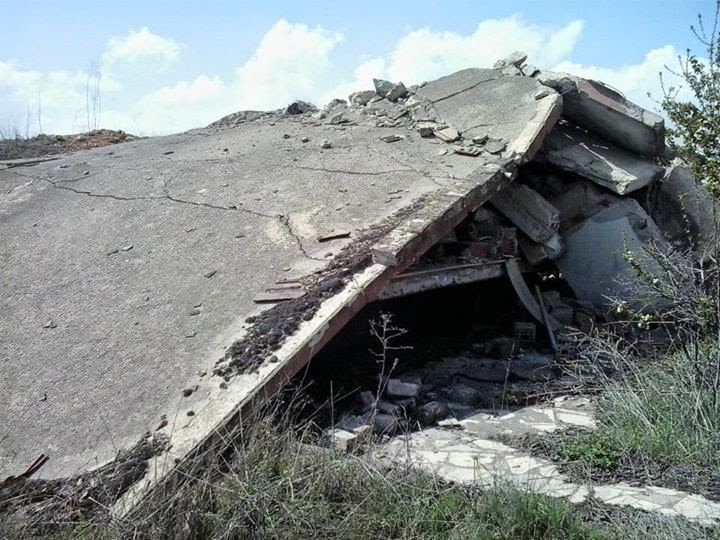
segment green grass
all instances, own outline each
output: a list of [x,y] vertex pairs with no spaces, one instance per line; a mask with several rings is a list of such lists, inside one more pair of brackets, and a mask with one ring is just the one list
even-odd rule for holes
[[676,464],[700,466],[709,470],[720,471],[720,395],[715,366],[717,361],[717,347],[704,346],[698,349],[675,354],[661,361],[627,370],[621,380],[608,380],[597,405],[597,431],[571,448],[571,453],[593,464],[612,466],[613,455],[634,453],[646,455],[659,464]]

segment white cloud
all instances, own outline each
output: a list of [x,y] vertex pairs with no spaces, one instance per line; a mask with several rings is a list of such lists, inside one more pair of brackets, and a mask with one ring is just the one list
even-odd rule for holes
[[480,22],[473,33],[465,36],[456,32],[431,30],[427,27],[412,31],[400,38],[386,58],[376,58],[365,61],[356,69],[354,81],[342,83],[324,97],[346,95],[351,92],[372,87],[372,78],[376,77],[413,84],[432,79],[469,67],[491,67],[495,61],[517,50],[528,53],[530,62],[541,67],[549,67],[569,57],[581,35],[583,27],[583,21],[573,21],[560,28],[542,27],[527,23],[517,16],[502,19],[492,19]]
[[[158,88],[146,87],[152,77],[137,77],[137,67],[155,65],[161,68],[178,59],[182,46],[172,39],[158,36],[145,28],[109,40],[99,71],[103,73],[100,83],[102,94],[101,126],[149,135],[180,131],[207,124],[226,114],[243,109],[275,109],[296,99],[306,99],[321,105],[336,97],[345,98],[351,92],[372,87],[372,77],[380,77],[411,84],[435,78],[470,66],[487,67],[515,50],[528,52],[529,62],[544,68],[566,71],[605,82],[623,91],[632,100],[648,108],[655,108],[655,104],[645,96],[648,91],[660,98],[658,74],[666,64],[673,64],[677,53],[671,46],[654,49],[640,63],[616,68],[571,63],[573,50],[582,33],[583,23],[576,20],[558,28],[543,27],[527,23],[517,16],[507,18],[482,21],[470,34],[421,28],[405,33],[384,56],[362,58],[344,81],[334,76],[333,53],[343,38],[341,34],[280,19],[264,35],[252,56],[225,78],[210,74],[188,75],[186,79]],[[68,133],[87,129],[87,88],[97,80],[85,71],[62,71],[40,72],[24,68],[15,63],[0,61],[0,129],[12,124],[27,125],[29,116],[36,117],[40,98],[42,102],[42,125],[45,132]],[[130,72],[123,68],[137,64]]]
[[263,37],[253,57],[237,70],[234,86],[238,108],[247,109],[272,109],[286,104],[294,99],[318,95],[319,83],[331,68],[330,54],[334,48],[343,38],[341,34],[328,32],[319,27],[312,29],[303,24],[291,24],[281,18]]
[[[618,68],[609,68],[592,65],[584,65],[567,61],[562,62],[554,67],[553,71],[562,71],[586,78],[602,81],[620,92],[632,101],[649,110],[656,110],[660,107],[657,102],[662,100],[663,94],[659,74],[663,72],[663,77],[668,86],[682,86],[682,80],[666,71],[665,66],[676,67],[677,63],[678,52],[671,44],[663,47],[649,51],[641,63],[622,66]],[[685,88],[678,96],[682,99],[691,99]]]
[[150,61],[157,62],[161,65],[173,63],[177,61],[180,55],[181,45],[171,39],[162,37],[151,32],[146,26],[139,30],[130,32],[124,36],[111,38],[102,57],[103,66],[107,67],[119,63],[127,63],[132,64],[141,61],[145,62]]

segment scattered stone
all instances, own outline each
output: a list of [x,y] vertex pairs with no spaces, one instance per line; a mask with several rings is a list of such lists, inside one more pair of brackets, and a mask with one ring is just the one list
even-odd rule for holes
[[313,113],[318,111],[317,107],[310,103],[301,100],[297,100],[288,105],[285,110],[285,114],[290,115],[297,115],[307,113]]
[[217,272],[217,270],[213,270],[204,274],[204,277],[210,279],[208,278],[212,278]]
[[370,100],[376,96],[375,91],[371,90],[365,90],[363,91],[355,92],[349,96],[349,100],[353,105],[360,106],[365,106]]
[[456,141],[460,139],[460,133],[455,129],[451,127],[444,127],[446,128],[438,129],[434,130],[435,137],[447,143],[451,143]]
[[286,133],[282,135],[283,139],[290,139],[291,136],[288,134]]
[[420,394],[421,385],[401,381],[398,379],[388,379],[385,390],[386,395],[392,397],[416,397]]
[[160,419],[160,421],[157,427],[156,427],[155,431],[158,431],[162,429],[168,425],[168,421],[166,415],[163,414]]
[[399,135],[393,134],[389,135],[388,135],[380,137],[380,138],[383,142],[390,143],[399,141],[403,139],[403,137]]
[[431,401],[421,406],[418,411],[418,416],[420,421],[423,426],[429,426],[434,425],[439,421],[444,419],[447,415],[449,411],[445,404],[435,401]]
[[492,154],[496,154],[504,151],[507,145],[505,141],[497,139],[488,139],[484,144],[484,149],[488,152]]
[[353,433],[342,429],[331,429],[326,431],[326,435],[328,438],[332,447],[342,452],[348,453],[354,451],[359,445],[361,438],[357,433]]
[[383,435],[391,435],[396,432],[399,427],[399,423],[396,416],[385,414],[377,414],[372,418],[373,430],[376,434]]
[[377,409],[380,413],[398,416],[402,416],[402,407],[395,403],[383,400],[379,400],[376,405]]
[[200,314],[201,313],[200,309],[194,308],[196,309],[192,309],[189,313],[190,316],[195,316]]
[[44,324],[43,328],[49,329],[53,329],[57,327],[57,325],[53,320],[49,320]]
[[416,129],[422,138],[430,138],[434,136],[434,130],[439,126],[434,122],[418,122],[415,126]]
[[476,146],[453,146],[453,152],[457,154],[475,157],[481,154],[482,150]]
[[560,218],[559,211],[537,192],[525,185],[512,183],[496,194],[491,200],[493,206],[505,216],[531,239],[538,243],[544,243],[551,239],[559,230]]
[[183,397],[187,397],[186,398],[190,396],[197,390],[198,386],[196,384],[194,387],[190,388],[185,388],[182,393]]
[[188,410],[186,413],[187,416],[190,417],[194,416],[195,414],[196,413],[192,410]]
[[320,146],[320,148],[325,149],[331,149],[333,146],[331,142],[327,140],[323,140]]
[[519,68],[527,59],[527,54],[523,52],[519,51],[515,51],[507,57],[503,59],[496,61],[492,68],[497,69],[501,69],[508,66],[514,66]]
[[393,86],[385,96],[389,101],[394,102],[406,96],[407,96],[408,92],[405,86],[401,81]]
[[392,82],[381,79],[373,79],[373,83],[375,87],[376,94],[381,97],[386,97],[393,89],[395,85]]
[[301,140],[302,143],[308,143],[310,140],[310,138],[308,137],[302,137]]

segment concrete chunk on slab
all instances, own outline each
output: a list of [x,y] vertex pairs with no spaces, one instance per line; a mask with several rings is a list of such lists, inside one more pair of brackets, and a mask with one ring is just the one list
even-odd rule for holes
[[540,243],[544,243],[551,239],[558,231],[560,221],[558,210],[534,190],[525,185],[512,183],[497,193],[491,200],[496,209],[504,215],[533,241]]
[[506,152],[517,155],[521,162],[529,161],[536,153],[546,132],[552,128],[562,112],[562,98],[555,90],[542,99],[535,99],[534,95],[545,87],[535,79],[528,77],[505,77],[497,70],[470,68],[428,83],[417,91],[418,98],[431,102],[438,118],[459,131],[465,140],[471,140],[475,137],[483,136],[508,142]]
[[651,161],[646,161],[591,134],[570,126],[557,126],[547,137],[543,149],[543,155],[551,163],[565,170],[582,176],[620,195],[624,195],[646,186],[662,176],[664,169]]
[[[640,206],[634,199],[619,199],[615,204],[599,212],[576,228],[569,230],[563,235],[567,248],[563,256],[555,262],[579,300],[587,301],[600,308],[608,308],[611,304],[610,298],[628,298],[634,276],[624,256],[624,249],[639,253],[651,242],[661,249],[668,249],[668,245],[654,221]],[[647,271],[652,272],[656,271],[648,262]]]
[[658,115],[642,108],[626,99],[621,94],[598,81],[588,80],[562,73],[544,72],[537,76],[538,80],[562,94],[564,102],[564,116],[581,126],[598,134],[621,147],[633,152],[649,157],[661,155],[665,148],[665,129],[663,119]]
[[661,180],[655,185],[648,198],[649,212],[667,239],[686,247],[690,247],[697,253],[702,253],[708,250],[715,233],[715,221],[712,197],[708,191],[694,176],[692,172],[682,160],[676,158]]

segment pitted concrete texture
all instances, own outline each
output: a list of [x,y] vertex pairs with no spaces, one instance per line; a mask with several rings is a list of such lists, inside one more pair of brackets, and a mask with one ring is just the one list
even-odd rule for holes
[[568,481],[552,462],[532,456],[490,438],[499,434],[515,434],[549,432],[572,426],[590,428],[594,426],[593,406],[586,397],[558,397],[550,405],[528,407],[508,414],[479,413],[462,420],[444,420],[443,425],[396,438],[378,447],[374,454],[379,460],[405,463],[409,454],[411,462],[445,480],[458,483],[490,486],[497,482],[509,482],[536,492],[556,497],[563,497],[574,503],[580,503],[591,497],[604,503],[658,512],[670,516],[681,517],[706,525],[715,525],[720,518],[720,503],[711,501],[699,495],[653,486],[633,486],[623,483],[607,485],[583,485]]
[[[212,128],[76,153],[53,161],[0,170],[0,249],[2,285],[0,356],[3,375],[0,385],[0,477],[19,472],[41,452],[51,456],[38,477],[66,476],[112,459],[118,449],[130,446],[146,431],[157,428],[164,413],[170,421],[162,431],[172,435],[174,448],[189,449],[213,431],[229,414],[290,360],[281,356],[278,369],[235,377],[220,399],[217,379],[210,376],[214,364],[244,332],[246,319],[261,310],[251,299],[280,280],[308,275],[319,270],[363,230],[435,193],[433,212],[465,212],[465,195],[489,182],[508,182],[518,161],[530,158],[560,114],[561,97],[555,92],[536,100],[533,96],[544,87],[530,78],[516,77],[459,91],[453,100],[483,101],[483,111],[494,108],[508,147],[502,153],[460,156],[438,138],[422,139],[409,123],[410,106],[380,100],[363,107],[339,108],[322,120],[308,114],[239,116],[241,123],[233,128]],[[351,238],[318,243],[319,236],[338,229],[351,231]],[[499,79],[500,72],[483,71],[482,80]],[[184,426],[194,422],[195,429],[181,442]],[[385,274],[375,268],[366,283]],[[481,92],[499,83],[505,91]],[[423,234],[420,227],[409,238]]]

